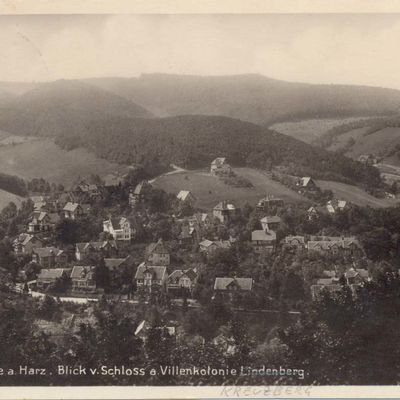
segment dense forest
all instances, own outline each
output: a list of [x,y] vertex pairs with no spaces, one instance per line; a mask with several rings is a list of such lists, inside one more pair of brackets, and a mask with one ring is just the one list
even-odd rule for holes
[[258,168],[269,169],[274,166],[281,165],[292,166],[292,171],[300,175],[310,175],[314,177],[355,183],[363,183],[373,186],[380,185],[379,171],[365,166],[348,158],[325,151],[292,138],[247,122],[223,117],[199,116],[184,116],[159,119],[107,119],[95,121],[88,127],[86,136],[72,135],[58,136],[56,143],[68,149],[82,145],[99,156],[110,160],[128,164],[161,164],[166,166],[173,163],[190,168],[208,167],[211,161],[217,156],[225,156],[234,167],[246,165]]

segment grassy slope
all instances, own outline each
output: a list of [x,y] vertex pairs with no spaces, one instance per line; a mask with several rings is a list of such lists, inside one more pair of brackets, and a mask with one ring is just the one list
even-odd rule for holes
[[123,166],[104,160],[98,158],[94,155],[83,149],[77,149],[70,151],[65,151],[55,145],[53,141],[49,139],[34,139],[28,142],[16,145],[0,146],[0,170],[6,174],[17,175],[23,178],[28,179],[42,177],[51,182],[60,183],[65,185],[69,185],[76,180],[79,176],[83,177],[92,174],[97,174],[102,177],[117,171],[122,172],[127,171],[127,167]]
[[216,205],[220,200],[229,199],[241,206],[247,203],[254,205],[263,197],[267,194],[272,194],[287,201],[296,202],[304,202],[308,201],[295,192],[289,189],[277,182],[273,181],[260,171],[247,168],[235,168],[237,174],[250,180],[254,186],[253,188],[238,188],[224,184],[219,178],[215,177],[204,171],[192,171],[159,177],[153,184],[154,186],[165,190],[172,193],[177,193],[181,190],[190,190],[198,199],[196,206],[206,209],[210,209]]
[[372,196],[368,194],[363,190],[355,186],[349,185],[342,183],[331,181],[326,181],[318,180],[317,183],[321,189],[326,190],[332,190],[335,195],[338,199],[342,199],[351,202],[360,206],[368,206],[376,208],[393,206],[397,203],[395,200],[385,199],[379,199]]
[[363,117],[355,117],[351,118],[323,119],[309,119],[300,121],[292,122],[283,122],[274,124],[269,128],[283,134],[291,136],[299,140],[301,140],[307,143],[312,143],[318,138],[324,135],[326,132],[334,127],[354,121],[364,119]]
[[18,206],[23,200],[23,198],[19,196],[13,194],[0,189],[0,210],[1,210],[6,206],[7,206],[9,202],[13,202]]
[[[347,156],[356,159],[362,154],[374,154],[380,156],[384,156],[394,148],[395,146],[400,144],[400,128],[392,127],[381,129],[373,133],[365,135],[363,134],[368,130],[368,126],[363,128],[353,129],[335,138],[335,142],[328,149],[332,151],[338,150],[346,146],[346,145],[351,137],[356,141],[346,153]],[[384,157],[384,162],[389,164],[400,165],[400,161],[396,155],[392,157]]]

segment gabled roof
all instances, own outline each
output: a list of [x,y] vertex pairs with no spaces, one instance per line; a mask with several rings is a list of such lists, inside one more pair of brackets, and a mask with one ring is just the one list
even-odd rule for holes
[[263,230],[256,230],[252,232],[251,240],[254,241],[275,241],[276,239],[276,234],[275,232],[270,230],[270,231],[267,232]]
[[195,229],[192,227],[187,225],[183,225],[181,229],[181,231],[179,235],[179,238],[182,239],[192,238],[194,236],[191,236],[195,233]]
[[232,211],[236,210],[236,206],[232,203],[227,201],[223,201],[219,203],[214,207],[214,210],[219,211],[223,211],[227,210]]
[[40,257],[40,258],[44,257],[48,257],[52,255],[58,256],[64,253],[63,250],[61,250],[55,247],[39,247],[41,248],[37,248],[32,251]]
[[159,254],[169,254],[169,252],[165,246],[162,239],[160,239],[155,243],[151,243],[147,248],[147,254],[150,255],[154,253]]
[[299,242],[299,243],[304,245],[305,243],[305,237],[303,236],[293,236],[289,235],[284,238],[285,243],[291,244],[294,240],[295,241]]
[[357,276],[359,276],[363,278],[364,279],[369,279],[369,274],[368,270],[362,269],[358,269],[350,268],[349,270],[345,272],[345,278],[353,278]]
[[147,181],[142,181],[138,184],[137,184],[133,192],[133,194],[138,195],[142,194],[151,187],[151,184]]
[[122,265],[126,262],[129,256],[125,258],[104,258],[105,265],[108,269],[113,270],[120,267]]
[[299,185],[303,187],[307,187],[310,183],[314,183],[314,182],[311,177],[301,177],[299,181]]
[[95,267],[93,266],[74,266],[71,273],[70,278],[73,279],[79,279],[92,278],[94,273]]
[[259,221],[263,224],[276,223],[281,223],[281,218],[278,216],[265,216]]
[[214,244],[214,242],[207,239],[206,239],[199,243],[200,246],[205,247],[209,247]]
[[54,280],[63,276],[63,274],[69,271],[68,269],[60,268],[56,268],[54,269],[42,269],[39,274],[37,278],[39,280]]
[[225,163],[226,159],[225,157],[218,157],[214,159],[211,164],[213,164],[217,166],[218,167]]
[[67,202],[63,209],[63,211],[75,212],[80,206],[79,203],[77,203]]
[[25,233],[23,233],[19,235],[13,242],[15,245],[19,244],[23,245],[27,245],[29,242],[33,240],[38,242],[41,243],[41,242],[39,239],[32,235]]
[[135,279],[144,279],[144,273],[148,271],[152,273],[153,277],[153,279],[159,280],[163,280],[167,270],[165,266],[150,266],[143,262],[138,267],[135,275]]
[[189,197],[195,198],[193,194],[189,191],[185,190],[181,190],[177,195],[177,198],[182,201],[186,201]]
[[197,278],[197,274],[193,269],[190,269],[186,270],[174,270],[168,277],[168,281],[179,280],[181,277],[186,276],[193,281],[193,280]]
[[253,279],[251,278],[236,278],[222,277],[218,277],[215,279],[214,290],[227,290],[228,287],[234,284],[235,285],[241,290],[250,291],[252,288],[253,283]]
[[76,243],[76,245],[75,246],[77,251],[82,252],[87,250],[92,247],[91,243],[89,242],[84,242],[80,243]]

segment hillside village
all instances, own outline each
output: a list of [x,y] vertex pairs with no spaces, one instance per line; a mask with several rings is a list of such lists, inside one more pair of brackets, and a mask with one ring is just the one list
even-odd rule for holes
[[[369,280],[368,259],[357,237],[345,232],[338,232],[334,235],[310,234],[299,227],[288,230],[285,213],[292,207],[279,198],[269,195],[259,200],[257,204],[241,209],[228,199],[221,201],[210,210],[196,209],[196,196],[183,188],[173,197],[153,188],[146,179],[133,186],[116,187],[112,188],[121,198],[117,200],[110,197],[109,188],[82,180],[69,191],[31,196],[29,205],[33,209],[16,229],[18,233],[9,238],[16,258],[26,263],[16,274],[16,284],[26,292],[34,291],[56,295],[81,296],[90,295],[95,297],[101,294],[118,295],[125,299],[148,299],[165,292],[171,299],[193,299],[192,305],[204,300],[200,291],[209,291],[212,300],[218,295],[237,303],[240,296],[264,300],[241,305],[245,308],[264,308],[268,303],[268,287],[259,288],[259,275],[250,270],[245,271],[229,271],[230,267],[217,271],[210,271],[208,266],[214,258],[246,246],[245,257],[262,269],[284,254],[301,254],[306,257],[337,258],[340,265],[317,271],[307,287],[301,281],[304,277],[297,275],[304,291],[311,293],[312,298],[324,288],[331,291],[340,290],[339,279],[357,273],[357,285]],[[346,201],[334,199],[327,201],[325,205],[312,206],[305,210],[303,224],[312,224],[320,218],[340,214],[352,207]],[[314,196],[320,190],[311,177],[300,177],[296,183],[298,192],[305,196]],[[221,177],[234,173],[224,157],[220,157],[211,162],[210,175]],[[163,210],[149,209],[149,202],[163,201]],[[78,225],[85,225],[84,230],[91,233],[80,234]],[[197,283],[203,280],[207,274],[206,285]]]
[[[179,349],[188,340],[202,340],[203,346],[220,346],[222,357],[230,357],[240,349],[239,343],[232,345],[232,324],[242,324],[250,318],[256,341],[264,340],[265,330],[289,325],[307,314],[306,307],[318,307],[328,294],[341,296],[346,290],[356,302],[362,290],[375,282],[384,271],[396,274],[398,251],[396,209],[373,209],[360,207],[320,189],[313,178],[280,174],[278,178],[302,196],[305,202],[294,203],[267,193],[254,204],[237,205],[234,199],[223,199],[209,209],[197,208],[197,197],[184,187],[175,194],[165,192],[153,186],[140,171],[131,171],[119,185],[106,185],[97,177],[83,178],[66,191],[62,186],[36,185],[47,189],[42,192],[31,192],[29,199],[18,208],[12,203],[1,212],[2,258],[3,287],[15,295],[39,301],[40,307],[65,309],[59,317],[35,317],[32,323],[52,341],[83,334],[77,325],[69,332],[70,318],[90,326],[98,326],[95,315],[108,307],[121,307],[129,313],[135,313],[134,337],[146,344],[151,338],[155,322]],[[237,175],[224,156],[210,162],[209,174],[220,180]]]

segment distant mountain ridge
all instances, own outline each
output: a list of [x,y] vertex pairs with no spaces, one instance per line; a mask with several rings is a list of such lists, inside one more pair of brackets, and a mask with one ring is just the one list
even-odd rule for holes
[[143,106],[158,116],[168,116],[192,114],[221,115],[266,125],[276,121],[306,118],[315,118],[360,115],[388,115],[400,111],[400,90],[362,86],[297,83],[282,81],[255,74],[228,76],[205,76],[154,74],[144,74],[137,78],[95,78],[84,81],[102,88]]

